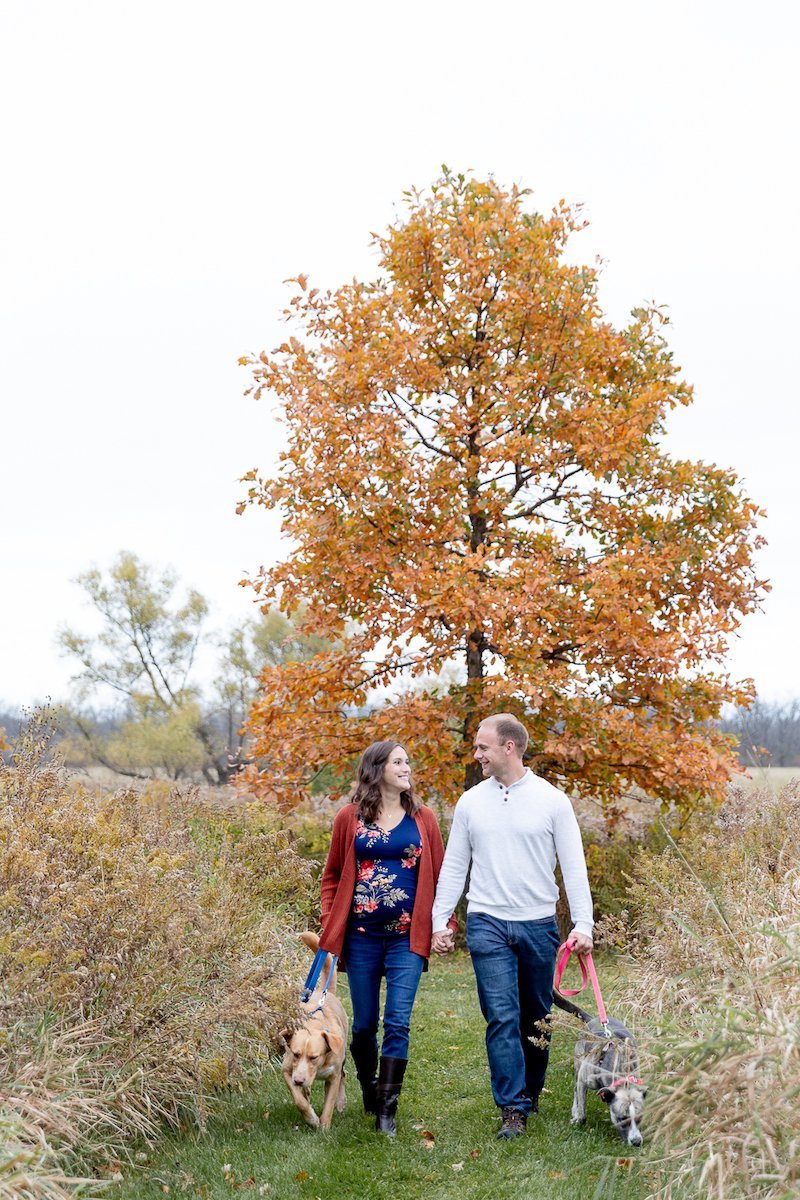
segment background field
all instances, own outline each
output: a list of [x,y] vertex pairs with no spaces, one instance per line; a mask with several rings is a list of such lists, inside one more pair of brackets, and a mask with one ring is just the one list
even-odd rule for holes
[[746,775],[734,777],[733,786],[740,785],[750,790],[767,787],[777,794],[793,780],[800,778],[800,767],[748,767]]

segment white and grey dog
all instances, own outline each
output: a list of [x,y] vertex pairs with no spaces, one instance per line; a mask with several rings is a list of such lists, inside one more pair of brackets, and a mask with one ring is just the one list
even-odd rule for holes
[[610,1017],[605,1028],[600,1021],[554,991],[554,1002],[556,1006],[580,1018],[586,1025],[586,1036],[576,1042],[574,1057],[576,1078],[571,1117],[573,1124],[582,1124],[586,1118],[586,1096],[589,1089],[593,1090],[608,1104],[611,1121],[624,1142],[632,1146],[641,1146],[644,1141],[640,1126],[643,1115],[646,1089],[639,1075],[638,1053],[634,1039],[626,1027]]

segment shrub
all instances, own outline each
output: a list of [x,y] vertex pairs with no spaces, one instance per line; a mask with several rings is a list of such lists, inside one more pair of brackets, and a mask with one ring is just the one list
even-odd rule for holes
[[193,796],[159,788],[102,795],[86,791],[46,756],[41,722],[33,722],[9,765],[0,768],[0,1035],[0,1118],[23,1149],[0,1162],[0,1198],[10,1172],[23,1168],[40,1182],[14,1194],[47,1197],[74,1186],[67,1177],[122,1156],[131,1136],[153,1137],[161,1121],[202,1123],[216,1091],[251,1078],[264,1067],[307,966],[294,936],[309,902],[310,872],[280,829],[263,818],[255,829],[242,816],[232,831],[222,817],[200,807]]
[[796,783],[777,797],[770,791],[748,794],[735,790],[713,820],[659,854],[640,851],[630,892],[633,911],[633,951],[642,969],[638,1000],[659,1033],[656,1074],[658,1096],[652,1111],[666,1168],[659,1194],[667,1198],[681,1195],[772,1200],[798,1194],[800,1186],[800,1119],[796,1105],[800,1087],[800,908],[800,791]]
[[[629,886],[633,877],[638,853],[644,847],[657,852],[666,842],[665,824],[657,804],[639,793],[629,798],[627,805],[601,806],[574,796],[572,800],[581,829],[595,920],[594,942],[597,947],[620,940],[623,945],[628,932],[621,933],[619,918],[630,911],[631,901]],[[556,914],[561,936],[565,939],[572,928],[570,911],[561,873],[557,870],[559,889]],[[679,815],[673,811],[667,819],[676,819]]]

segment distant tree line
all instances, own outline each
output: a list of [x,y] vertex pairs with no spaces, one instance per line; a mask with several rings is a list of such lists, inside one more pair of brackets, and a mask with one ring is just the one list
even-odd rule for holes
[[[59,647],[79,665],[72,699],[57,709],[59,749],[69,764],[79,766],[102,765],[121,775],[142,778],[159,776],[177,780],[202,777],[211,784],[228,783],[252,756],[246,724],[264,671],[288,663],[301,664],[333,646],[322,638],[304,633],[302,608],[293,621],[273,609],[222,634],[206,631],[207,603],[200,593],[190,589],[183,599],[174,597],[179,580],[171,571],[160,575],[134,555],[123,551],[105,575],[94,568],[77,578],[103,623],[99,634],[89,638],[64,627],[59,634]],[[800,697],[780,702],[756,699],[751,707],[738,707],[715,726],[738,739],[738,757],[743,766],[800,767]],[[0,702],[0,754],[19,735],[28,714],[6,703]],[[216,646],[214,684],[203,692],[196,682],[196,650],[202,639]]]
[[[175,737],[174,724],[164,721],[159,739],[158,722],[136,731],[141,722],[133,706],[110,709],[65,706],[59,709],[60,734],[57,739],[72,765],[106,765],[118,773],[142,777],[159,774],[180,780],[203,768],[196,742]],[[739,708],[719,723],[721,731],[738,737],[738,759],[744,767],[800,767],[800,697],[781,702],[757,699],[750,708]],[[246,688],[244,672],[239,678],[241,689],[235,701],[229,697],[226,703],[205,702],[203,717],[206,733],[213,745],[225,750],[225,771],[221,781],[229,778],[234,764],[246,753],[246,739],[242,729],[256,680],[254,674]],[[303,648],[288,636],[295,633],[281,617],[270,613],[263,626],[263,641],[272,645],[273,653],[300,654]],[[0,705],[0,729],[12,743],[25,725],[26,713],[5,703]],[[5,748],[0,734],[0,751]]]
[[[164,774],[176,779],[190,775],[195,757],[191,754],[168,755],[168,739],[159,747],[151,731],[138,742],[131,734],[138,718],[131,708],[106,709],[62,707],[59,711],[60,733],[57,739],[74,765],[104,762],[119,773],[141,775]],[[739,761],[746,767],[800,767],[800,697],[780,702],[757,699],[750,708],[739,708],[719,723],[722,731],[737,736]],[[232,760],[241,755],[246,744],[241,728],[246,716],[251,690],[243,686],[237,701],[217,705],[206,703],[204,717],[207,731],[215,744],[226,749]],[[295,642],[285,643],[292,627],[271,613],[263,625],[263,641],[272,645],[272,653],[300,654],[303,647]],[[16,739],[26,722],[26,713],[6,703],[0,703],[0,728],[9,743]],[[5,747],[0,735],[0,751]]]
[[[272,610],[242,622],[224,634],[207,629],[208,603],[194,588],[178,595],[178,577],[171,571],[159,573],[130,552],[122,552],[105,574],[94,567],[76,579],[101,619],[100,632],[91,637],[65,627],[58,634],[59,647],[77,666],[70,702],[54,707],[59,752],[71,766],[102,766],[120,775],[135,778],[204,779],[211,784],[227,784],[250,758],[245,725],[262,671],[267,665],[310,658],[328,643],[302,632],[302,611],[293,621]],[[0,753],[18,736],[27,716],[22,710],[5,712],[0,704]],[[212,684],[201,688],[197,678],[197,651],[203,641],[216,650]]]
[[738,708],[720,724],[724,732],[735,734],[739,741],[738,754],[740,762],[745,766],[800,767],[800,697],[780,702],[757,699],[750,708]]

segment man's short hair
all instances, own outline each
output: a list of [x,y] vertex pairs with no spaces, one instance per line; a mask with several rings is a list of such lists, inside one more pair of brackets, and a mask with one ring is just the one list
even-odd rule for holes
[[529,740],[529,735],[524,725],[511,713],[501,713],[485,719],[481,724],[491,723],[500,742],[504,743],[509,740],[513,741],[518,750],[520,757],[524,756]]

